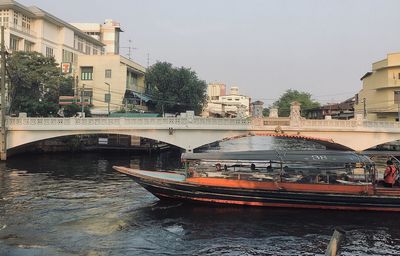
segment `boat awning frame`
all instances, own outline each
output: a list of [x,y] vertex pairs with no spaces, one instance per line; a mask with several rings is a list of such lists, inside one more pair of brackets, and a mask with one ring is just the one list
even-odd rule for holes
[[182,153],[182,161],[193,161],[197,160],[206,161],[226,161],[249,162],[267,162],[271,161],[276,162],[298,162],[318,164],[354,164],[356,163],[373,164],[373,161],[367,156],[350,151],[320,150],[296,150],[292,151],[270,150],[263,150],[259,151],[247,151],[225,152],[199,153]]

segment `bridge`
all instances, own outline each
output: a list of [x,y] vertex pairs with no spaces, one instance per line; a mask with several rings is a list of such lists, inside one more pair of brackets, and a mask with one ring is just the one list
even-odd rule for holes
[[[290,118],[283,118],[277,117],[245,119],[221,118],[207,118],[197,117],[188,112],[185,117],[163,118],[44,118],[6,117],[6,149],[11,149],[32,142],[64,136],[92,134],[120,134],[138,136],[160,141],[177,146],[190,152],[199,147],[217,141],[244,136],[279,136],[293,138],[298,138],[319,141],[325,144],[339,145],[345,148],[357,151],[361,151],[383,143],[400,140],[400,122],[365,121],[358,115],[353,120],[313,120],[301,118],[299,113],[292,113]],[[6,159],[6,150],[2,154],[2,159]]]

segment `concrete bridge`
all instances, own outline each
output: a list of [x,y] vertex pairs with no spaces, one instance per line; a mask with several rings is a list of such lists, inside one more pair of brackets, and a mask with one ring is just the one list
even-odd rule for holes
[[[119,134],[139,136],[165,142],[182,148],[189,152],[200,146],[225,139],[246,136],[279,136],[308,139],[318,141],[327,144],[339,145],[352,150],[361,151],[380,144],[400,140],[400,122],[381,122],[365,121],[359,116],[352,120],[306,120],[297,115],[293,115],[289,118],[265,118],[241,119],[205,118],[198,117],[188,114],[184,117],[168,118],[27,118],[7,117],[6,122],[6,148],[11,149],[31,142],[64,136],[86,134]],[[4,160],[7,152],[2,152]]]

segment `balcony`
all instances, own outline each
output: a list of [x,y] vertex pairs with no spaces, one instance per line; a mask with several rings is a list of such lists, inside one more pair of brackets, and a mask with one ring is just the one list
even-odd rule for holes
[[32,30],[25,27],[23,27],[19,25],[14,24],[14,23],[9,22],[7,23],[0,23],[0,25],[4,25],[6,29],[7,28],[10,28],[12,30],[26,34],[31,36],[36,37],[36,32]]

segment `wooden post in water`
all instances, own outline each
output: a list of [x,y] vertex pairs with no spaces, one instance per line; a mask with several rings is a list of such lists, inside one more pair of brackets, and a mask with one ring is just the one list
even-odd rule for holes
[[327,249],[325,253],[325,256],[336,256],[339,248],[340,244],[345,237],[345,231],[341,229],[337,228],[335,228],[334,232],[328,245]]

